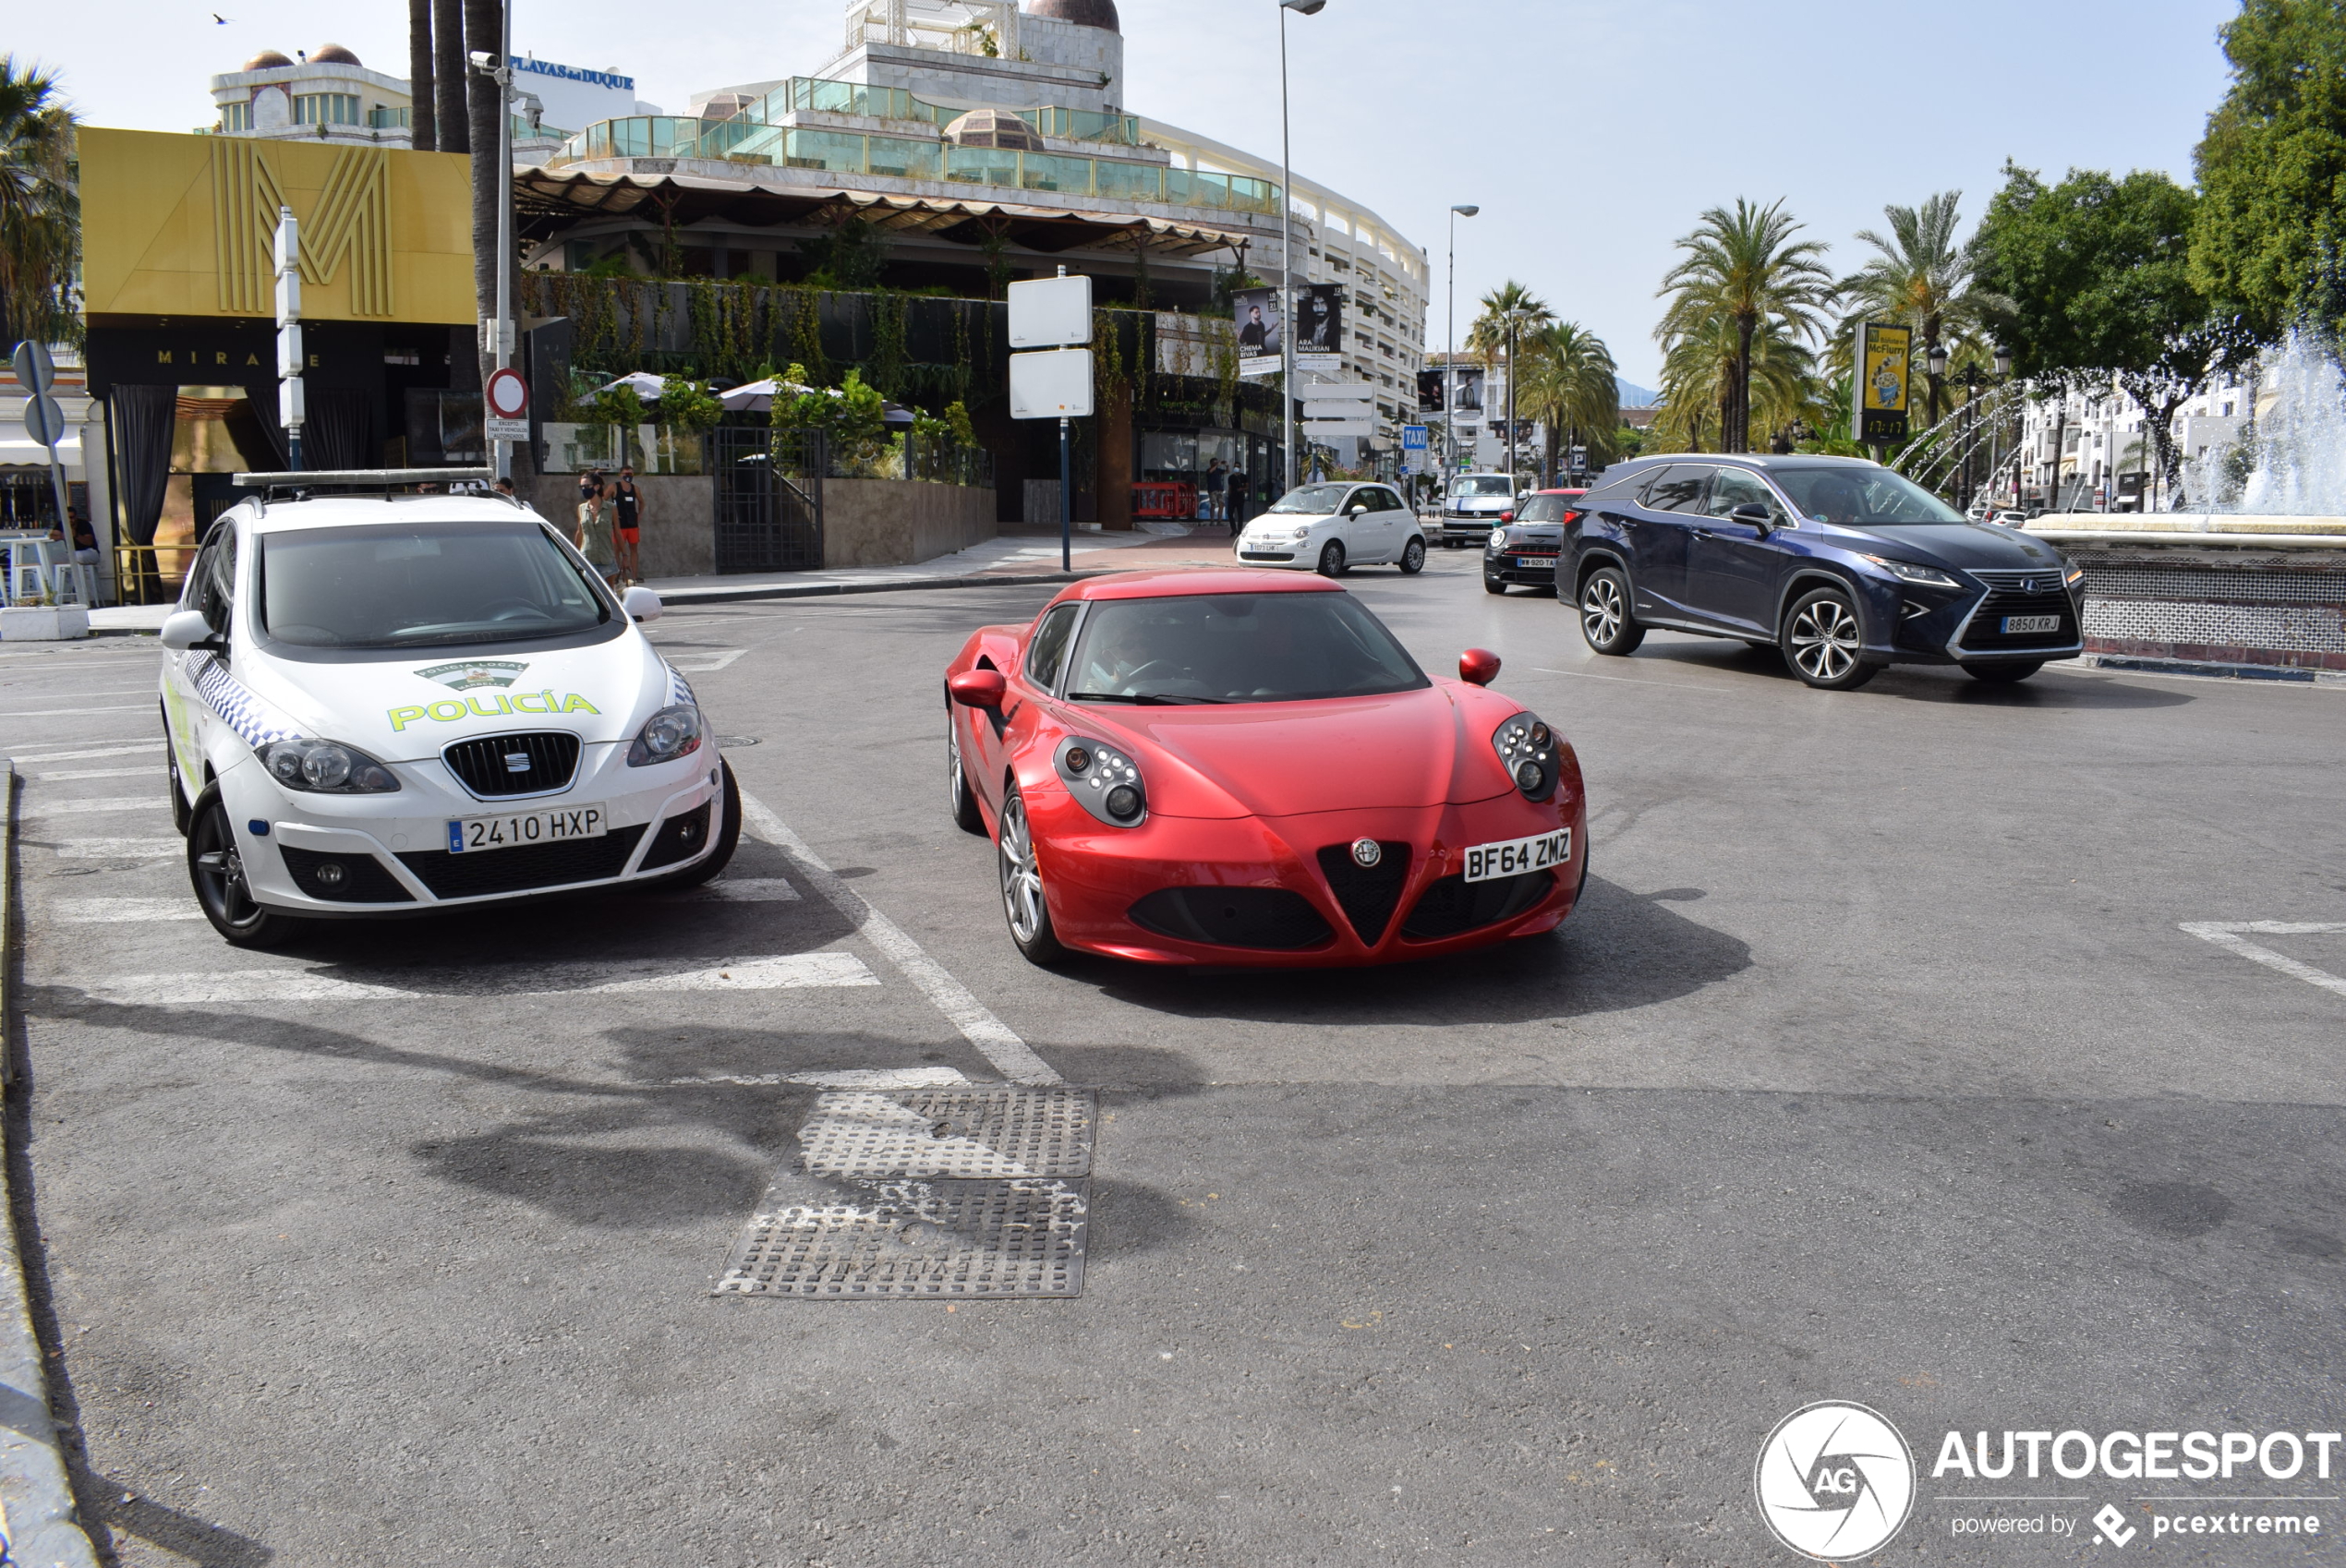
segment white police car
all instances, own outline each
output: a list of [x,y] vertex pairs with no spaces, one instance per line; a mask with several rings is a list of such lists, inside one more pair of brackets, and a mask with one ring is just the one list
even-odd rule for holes
[[[299,499],[247,499],[208,532],[175,612],[163,625],[162,704],[169,744],[172,800],[197,897],[215,929],[236,946],[269,947],[298,932],[304,919],[414,913],[599,885],[675,887],[709,880],[730,861],[739,834],[738,791],[685,679],[669,667],[635,624],[659,614],[658,596],[639,587],[616,597],[554,527],[515,501],[490,495],[393,495],[424,474],[240,476]],[[373,482],[379,494],[318,495],[334,483]]]

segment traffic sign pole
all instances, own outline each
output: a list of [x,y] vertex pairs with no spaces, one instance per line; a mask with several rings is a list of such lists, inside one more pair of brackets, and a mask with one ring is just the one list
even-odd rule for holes
[[50,394],[54,383],[54,367],[44,344],[29,339],[18,345],[13,355],[13,368],[18,382],[28,394],[22,419],[29,437],[47,450],[57,517],[61,527],[66,529],[68,549],[73,542],[68,523],[68,488],[57,446],[64,433],[63,408]]

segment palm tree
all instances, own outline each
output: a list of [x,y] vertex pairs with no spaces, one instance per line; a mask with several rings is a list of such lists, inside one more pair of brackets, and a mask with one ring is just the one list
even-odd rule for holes
[[1616,367],[1607,345],[1578,322],[1560,322],[1538,328],[1523,342],[1523,395],[1530,412],[1546,428],[1545,469],[1551,483],[1554,482],[1560,445],[1586,443],[1591,463],[1609,464],[1620,419]]
[[1658,294],[1675,296],[1655,333],[1666,349],[1682,338],[1708,337],[1715,318],[1732,322],[1736,346],[1721,404],[1723,451],[1745,451],[1753,418],[1750,386],[1753,366],[1752,344],[1769,320],[1782,320],[1798,340],[1816,336],[1822,325],[1817,312],[1832,299],[1836,289],[1818,242],[1792,238],[1801,226],[1784,211],[1781,199],[1762,209],[1739,197],[1732,212],[1722,207],[1706,211],[1696,229],[1676,242],[1685,255],[1663,281]]
[[58,96],[56,75],[0,54],[0,334],[9,345],[25,339],[54,342],[78,340],[80,329],[74,287],[79,244],[78,196],[71,175],[72,139],[76,119]]
[[1552,308],[1519,283],[1511,279],[1481,300],[1482,313],[1470,327],[1468,348],[1480,356],[1488,374],[1495,358],[1503,355],[1508,368],[1506,419],[1508,468],[1511,475],[1515,470],[1518,376],[1515,370],[1518,346],[1523,338],[1554,321]]
[[1890,236],[1867,229],[1855,236],[1880,253],[1839,285],[1854,308],[1843,322],[1845,330],[1862,320],[1885,319],[1908,325],[1915,332],[1917,357],[1926,363],[1927,428],[1941,418],[1941,379],[1927,372],[1928,355],[1945,338],[1953,338],[1958,350],[1978,351],[1978,335],[1995,315],[2001,299],[1974,285],[1978,236],[1958,241],[1960,190],[1932,194],[1920,208],[1885,206]]
[[[1798,329],[1784,317],[1765,318],[1747,344],[1734,318],[1719,314],[1675,340],[1667,350],[1663,371],[1663,409],[1654,428],[1658,444],[1686,451],[1705,451],[1711,430],[1717,429],[1719,452],[1748,451],[1755,435],[1790,432],[1796,420],[1813,424],[1824,416],[1814,354],[1798,340]],[[1738,367],[1747,367],[1741,397],[1751,411],[1744,427],[1735,426]]]

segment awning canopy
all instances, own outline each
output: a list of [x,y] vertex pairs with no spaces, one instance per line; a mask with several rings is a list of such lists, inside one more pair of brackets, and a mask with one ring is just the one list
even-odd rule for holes
[[1245,246],[1259,236],[1240,231],[1172,223],[1138,215],[1083,211],[986,199],[949,200],[841,189],[791,189],[692,175],[605,175],[531,169],[515,174],[516,219],[524,237],[543,242],[590,218],[631,217],[660,226],[683,227],[712,219],[750,227],[835,226],[855,216],[890,232],[921,234],[975,247],[996,237],[1028,250],[1048,254],[1080,248],[1129,250],[1187,257]]

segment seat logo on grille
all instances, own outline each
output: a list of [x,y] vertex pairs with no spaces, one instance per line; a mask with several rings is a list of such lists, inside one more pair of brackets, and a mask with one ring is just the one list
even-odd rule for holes
[[503,759],[508,773],[519,774],[528,772],[533,763],[530,754],[525,752],[504,753]]
[[1378,842],[1366,837],[1354,840],[1350,847],[1350,855],[1356,864],[1363,868],[1375,867],[1382,861],[1382,848]]

